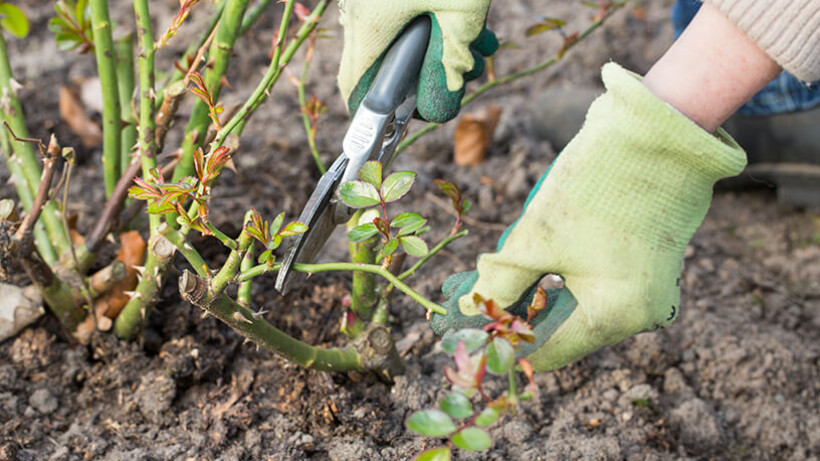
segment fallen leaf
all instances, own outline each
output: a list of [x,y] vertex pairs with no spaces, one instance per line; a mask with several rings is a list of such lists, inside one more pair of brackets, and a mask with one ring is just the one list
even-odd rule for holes
[[454,134],[454,160],[457,165],[466,165],[473,166],[482,162],[486,156],[492,144],[494,133],[500,119],[502,111],[501,107],[490,104],[483,108],[463,116],[456,127]]
[[99,146],[102,141],[102,132],[100,126],[87,115],[85,108],[76,92],[67,87],[60,87],[59,107],[61,118],[66,122],[69,127],[80,139],[83,145],[88,148]]

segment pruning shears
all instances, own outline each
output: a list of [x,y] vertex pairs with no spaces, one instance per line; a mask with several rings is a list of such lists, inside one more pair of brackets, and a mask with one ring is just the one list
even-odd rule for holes
[[341,184],[357,179],[360,170],[367,161],[375,160],[380,162],[384,172],[395,157],[397,147],[406,131],[407,125],[416,109],[416,89],[431,30],[430,20],[426,17],[419,17],[409,24],[388,50],[379,69],[374,81],[355,114],[343,140],[343,151],[321,178],[300,215],[299,221],[309,227],[305,233],[292,237],[278,273],[275,287],[280,293],[285,294],[292,279],[294,263],[311,263],[337,226],[346,222],[352,217],[354,210],[346,206],[338,197],[338,189]]

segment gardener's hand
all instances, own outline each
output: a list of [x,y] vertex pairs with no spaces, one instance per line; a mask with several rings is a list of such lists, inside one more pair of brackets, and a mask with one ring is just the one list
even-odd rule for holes
[[522,217],[502,236],[497,253],[480,256],[474,275],[460,275],[444,285],[450,296],[447,316],[434,315],[433,326],[438,334],[483,323],[472,298],[475,292],[513,311],[523,313],[529,293],[544,274],[555,273],[564,276],[566,288],[549,293],[550,305],[537,317],[536,343],[523,350],[537,370],[553,370],[633,334],[666,327],[679,315],[680,277],[684,250],[708,210],[715,181],[738,174],[745,165],[745,152],[722,131],[710,134],[650,93],[636,76],[612,63],[603,67],[603,79],[608,91],[591,105],[584,126],[533,189]]
[[417,96],[418,113],[426,120],[440,123],[454,118],[459,111],[465,82],[478,77],[484,70],[484,57],[493,54],[499,46],[494,34],[484,27],[490,0],[414,0],[386,2],[382,0],[339,0],[340,22],[344,27],[344,46],[338,78],[340,90],[351,114],[355,112],[375,77],[385,52],[393,40],[413,18],[426,14],[432,19],[431,36],[421,73]]

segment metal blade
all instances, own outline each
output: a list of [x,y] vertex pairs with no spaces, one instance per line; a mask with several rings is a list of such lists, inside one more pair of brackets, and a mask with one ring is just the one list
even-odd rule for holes
[[288,248],[278,273],[275,288],[284,295],[288,291],[289,283],[292,278],[292,268],[295,263],[311,263],[339,223],[334,217],[336,213],[336,203],[335,193],[347,166],[348,159],[343,153],[336,160],[327,172],[322,176],[302,212],[299,221],[308,226],[308,230],[303,234],[295,236],[290,240]]

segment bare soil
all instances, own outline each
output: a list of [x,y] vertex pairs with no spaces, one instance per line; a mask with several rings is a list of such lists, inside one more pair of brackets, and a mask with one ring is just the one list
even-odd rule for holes
[[[819,459],[820,447],[820,214],[778,204],[771,188],[755,191],[720,192],[689,248],[683,280],[684,305],[679,320],[666,330],[634,337],[556,372],[537,375],[540,396],[492,428],[494,448],[487,454],[456,453],[459,460]],[[124,343],[100,334],[88,348],[67,342],[50,316],[0,346],[0,460],[406,460],[433,443],[408,434],[402,423],[412,411],[433,405],[446,387],[442,371],[448,359],[439,351],[420,307],[399,296],[392,309],[392,326],[407,348],[407,373],[390,386],[366,374],[333,374],[303,370],[247,343],[219,322],[180,301],[171,282],[140,343]],[[549,72],[501,88],[479,102],[500,104],[505,111],[491,156],[477,168],[452,165],[452,126],[429,135],[399,158],[396,168],[417,170],[420,182],[406,204],[432,220],[431,242],[441,237],[452,221],[431,180],[440,177],[455,181],[476,204],[468,222],[472,234],[453,245],[409,281],[422,293],[441,302],[438,289],[448,274],[471,269],[477,253],[491,250],[502,230],[517,216],[529,189],[555,156],[552,147],[529,136],[530,101],[548,86],[597,85],[600,65],[611,59],[642,73],[672,40],[666,15],[669,2],[644,2],[643,10],[623,10]],[[297,216],[318,176],[306,147],[294,87],[284,80],[247,128],[237,160],[239,174],[227,173],[215,192],[212,216],[218,226],[234,232],[242,211],[253,205],[268,217],[282,210]],[[52,3],[28,1],[23,5],[32,20],[33,37],[9,42],[31,130],[40,138],[55,130],[63,144],[80,144],[57,115],[57,88],[95,73],[91,58],[57,51],[47,25]],[[350,282],[344,273],[314,276],[285,297],[276,295],[271,278],[255,285],[254,303],[268,311],[268,319],[295,336],[315,344],[340,344],[339,324]],[[554,54],[561,44],[556,34],[527,39],[522,32],[539,15],[570,19],[567,31],[580,30],[594,12],[573,1],[516,0],[494,4],[489,23],[503,37],[525,46],[523,51],[507,50],[495,60],[499,76]],[[347,118],[334,83],[341,41],[334,10],[323,22],[337,38],[320,42],[309,89],[330,106],[320,122],[318,142],[326,163],[338,153]],[[277,14],[271,11],[239,43],[228,77],[234,89],[225,91],[226,104],[243,100],[263,73]],[[71,191],[81,230],[91,228],[102,199],[98,149],[83,151]],[[196,25],[208,21],[205,3],[170,49],[160,54],[160,68],[168,70],[173,53],[195,37]],[[176,0],[150,2],[157,13],[157,31],[169,22]],[[226,255],[213,241],[198,239],[195,243],[215,265]],[[345,243],[340,235],[321,257],[327,260],[343,259]],[[124,29],[130,17],[130,2],[114,2],[112,10]],[[0,197],[13,197],[13,188],[3,184]]]

